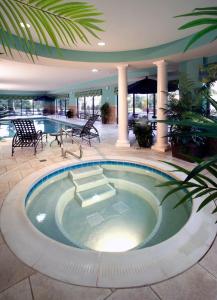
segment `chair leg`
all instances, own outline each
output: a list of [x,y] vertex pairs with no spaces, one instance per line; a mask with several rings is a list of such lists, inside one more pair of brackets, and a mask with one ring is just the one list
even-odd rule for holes
[[37,145],[35,141],[34,143],[34,155],[36,155],[36,149]]

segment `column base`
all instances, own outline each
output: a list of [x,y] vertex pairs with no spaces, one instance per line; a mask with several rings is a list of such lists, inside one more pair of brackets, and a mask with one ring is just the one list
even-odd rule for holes
[[151,148],[152,150],[160,152],[166,152],[170,150],[171,148],[170,144],[158,145],[160,144],[154,144]]
[[130,146],[130,144],[128,140],[123,140],[125,141],[121,140],[117,140],[116,144],[116,148],[117,147],[129,148]]

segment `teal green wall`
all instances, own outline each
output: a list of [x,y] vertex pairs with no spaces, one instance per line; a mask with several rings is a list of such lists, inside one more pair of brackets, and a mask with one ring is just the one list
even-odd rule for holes
[[115,94],[114,93],[114,86],[108,86],[102,89],[102,104],[106,102],[109,102],[112,106],[116,106],[117,105],[116,100],[117,98]]
[[217,54],[216,56],[208,57],[207,60],[208,65],[209,64],[213,63],[217,63]]
[[180,73],[186,73],[188,76],[190,78],[196,82],[199,81],[199,69],[203,64],[203,58],[198,58],[190,61],[186,61],[180,64],[180,68],[179,69]]
[[213,63],[217,63],[217,56],[213,56],[211,57],[203,57],[188,61],[187,61],[180,63],[179,72],[182,73],[186,73],[190,79],[191,79],[196,83],[201,84],[199,76],[199,71],[200,67],[204,65]]
[[76,98],[74,93],[72,90],[69,94],[69,105],[76,106],[77,104],[77,98]]
[[[116,95],[114,93],[114,86],[107,86],[103,88],[102,89],[102,104],[106,102],[108,102],[113,106],[117,105],[116,104]],[[69,105],[77,106],[77,98],[75,96],[75,92],[71,91],[69,94]]]

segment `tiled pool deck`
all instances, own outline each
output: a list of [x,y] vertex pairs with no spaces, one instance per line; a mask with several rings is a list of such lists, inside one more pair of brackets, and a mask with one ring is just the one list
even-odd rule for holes
[[[208,253],[195,265],[185,272],[169,280],[149,286],[136,288],[118,289],[91,288],[67,284],[48,277],[30,268],[24,264],[10,251],[0,232],[0,299],[6,299],[27,300],[32,299],[43,300],[50,299],[102,300],[123,300],[133,299],[140,300],[155,300],[159,299],[168,300],[212,300],[217,299],[217,244],[216,240]],[[9,191],[21,180],[36,171],[49,165],[58,163],[64,161],[75,162],[78,160],[68,155],[64,160],[61,156],[60,149],[55,142],[50,147],[48,142],[42,152],[39,148],[37,155],[34,157],[32,149],[16,149],[14,157],[11,157],[11,140],[0,141],[0,207]],[[105,158],[109,159],[111,155],[121,156],[126,160],[129,156],[153,160],[170,160],[181,164],[188,168],[192,165],[172,158],[170,153],[163,154],[157,153],[147,149],[139,149],[134,143],[130,149],[119,149],[114,146],[117,136],[117,126],[111,125],[98,126],[103,141],[99,144],[93,141],[92,148],[84,144],[84,155],[85,159]],[[131,136],[133,144],[133,136]]]

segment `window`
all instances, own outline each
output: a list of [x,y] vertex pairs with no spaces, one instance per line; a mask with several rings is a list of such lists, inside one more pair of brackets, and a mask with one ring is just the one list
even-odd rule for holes
[[87,118],[87,117],[92,115],[97,114],[100,112],[101,100],[101,95],[97,96],[92,96],[78,97],[77,100],[77,107],[78,117],[81,118]]
[[69,99],[56,99],[55,102],[55,108],[56,114],[66,116],[67,110],[68,112],[69,103]]

